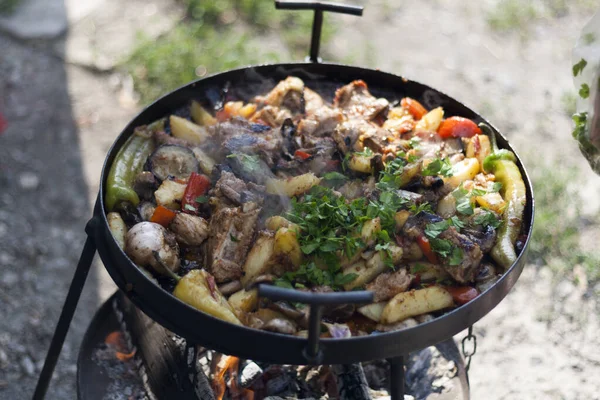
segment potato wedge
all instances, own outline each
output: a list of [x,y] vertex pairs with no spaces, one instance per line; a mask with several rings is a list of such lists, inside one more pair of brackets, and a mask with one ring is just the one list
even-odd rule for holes
[[458,187],[463,182],[468,180],[472,180],[479,172],[480,166],[478,160],[474,158],[466,158],[453,165],[452,170],[452,176],[444,178],[445,185],[452,190]]
[[234,310],[245,312],[251,312],[256,310],[258,303],[258,293],[257,289],[252,289],[248,291],[243,289],[229,296],[228,302]]
[[[344,285],[344,290],[351,290],[357,287],[360,287],[370,282],[383,272],[390,269],[390,268],[386,262],[387,253],[382,251],[379,251],[373,255],[373,257],[367,261],[361,261],[343,270],[345,274],[354,273],[358,275],[352,282]],[[390,246],[389,248],[392,258],[392,263],[395,264],[401,260],[402,256],[402,248],[395,246]]]
[[439,200],[436,211],[438,215],[444,218],[449,218],[455,215],[457,210],[456,209],[456,199],[451,192]]
[[217,122],[216,118],[212,116],[209,112],[196,101],[192,101],[191,108],[191,117],[195,123],[201,126],[208,126],[215,125]]
[[170,180],[166,179],[168,180],[164,180],[154,194],[157,205],[162,205],[170,209],[177,210],[181,208],[181,201],[183,197],[187,185]]
[[243,325],[235,315],[230,305],[220,292],[216,286],[210,287],[207,279],[215,279],[203,270],[192,270],[179,281],[173,292],[174,296],[189,305],[212,316],[237,325]]
[[394,217],[396,225],[396,229],[399,230],[403,227],[407,220],[411,215],[411,213],[407,210],[401,210],[397,212],[396,213]]
[[269,230],[274,231],[274,232],[281,228],[288,228],[295,232],[299,232],[300,228],[298,225],[291,222],[285,218],[280,216],[270,216],[265,222],[265,227]]
[[442,107],[437,107],[426,114],[418,121],[415,127],[415,130],[423,130],[432,132],[436,132],[444,116],[444,112]]
[[466,157],[471,158],[475,158],[478,160],[480,167],[480,171],[483,172],[483,162],[486,157],[491,154],[491,145],[489,137],[486,135],[474,135],[470,140],[467,146],[466,151]]
[[245,287],[252,282],[258,276],[267,273],[271,269],[272,265],[271,261],[273,257],[273,253],[275,240],[272,233],[260,231],[257,239],[247,257],[243,267],[244,275],[241,279],[241,283]]
[[348,162],[348,166],[351,170],[363,173],[371,174],[374,170],[372,164],[371,166],[371,161],[374,156],[367,156],[356,153],[353,153],[350,158]]
[[305,174],[286,179],[279,179],[273,178],[266,181],[266,192],[270,194],[279,195],[285,195],[289,197],[297,196],[306,192],[320,183],[321,179],[316,176],[312,173],[307,173]]
[[427,288],[400,293],[387,303],[383,311],[381,317],[381,322],[385,324],[389,324],[401,321],[411,317],[451,307],[454,305],[453,299],[450,293],[442,287],[437,286],[433,286]]
[[358,308],[357,311],[364,316],[376,322],[380,321],[382,313],[384,309],[388,302],[384,302],[374,303],[364,306]]
[[187,141],[194,144],[201,144],[205,142],[209,138],[209,134],[207,129],[192,122],[186,119],[174,115],[170,115],[170,121],[171,131],[173,136]]
[[419,274],[420,280],[424,282],[444,279],[451,277],[441,266],[437,265],[427,262],[423,261],[413,262],[409,263],[409,267],[408,271],[414,275]]
[[375,241],[377,233],[381,232],[381,221],[379,217],[372,219],[365,222],[361,230],[361,238],[366,245],[369,246],[373,245]]
[[107,214],[107,217],[109,228],[115,240],[121,249],[125,249],[125,239],[127,231],[127,226],[118,212],[111,212]]
[[301,265],[303,255],[297,237],[296,232],[289,228],[279,228],[275,234],[273,249],[273,254],[275,262],[286,267],[286,270],[289,264],[295,269]]
[[192,147],[192,151],[199,164],[199,166],[203,173],[209,176],[212,174],[213,169],[216,164],[215,160],[211,157],[199,147]]
[[494,211],[499,214],[502,214],[506,206],[506,202],[499,193],[495,192],[491,193],[487,193],[484,195],[475,197],[476,203],[480,206]]

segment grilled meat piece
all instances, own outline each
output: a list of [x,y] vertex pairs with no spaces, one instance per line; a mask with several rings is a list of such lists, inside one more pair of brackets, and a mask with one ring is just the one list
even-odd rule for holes
[[254,237],[256,223],[260,210],[254,203],[247,203],[242,207],[229,208],[223,207],[214,212],[209,224],[208,253],[209,269],[217,282],[221,283],[242,278],[242,268]]
[[236,205],[240,205],[247,202],[254,202],[258,204],[263,203],[265,187],[250,182],[248,183],[236,177],[232,172],[222,171],[220,179],[216,183],[212,193],[213,196],[224,197],[232,202]]
[[322,137],[329,134],[334,131],[337,125],[343,121],[343,114],[338,109],[334,109],[324,106],[315,110],[305,118],[301,120],[298,126],[298,132],[303,135]]
[[359,151],[363,149],[361,137],[370,136],[377,128],[366,121],[362,120],[353,120],[349,121],[346,121],[338,125],[335,129],[332,136],[337,144],[340,151],[345,154],[352,150]]
[[342,108],[348,119],[362,118],[360,119],[372,120],[383,112],[387,112],[390,103],[385,99],[381,98],[378,99],[371,95],[365,82],[361,80],[357,80],[337,90],[334,99],[334,107]]
[[259,96],[255,98],[256,102],[270,106],[285,108],[294,113],[304,113],[304,82],[299,78],[290,76],[279,82],[265,97]]
[[399,293],[406,291],[412,282],[413,276],[407,273],[406,269],[400,269],[397,271],[384,273],[380,275],[373,281],[366,286],[366,289],[374,292],[374,302],[379,302],[391,299],[393,297]]
[[141,199],[148,200],[152,200],[154,197],[154,193],[159,185],[153,173],[149,171],[141,171],[135,178],[133,186],[134,189]]
[[306,87],[305,86],[304,90],[305,114],[312,114],[316,112],[325,106],[325,102],[321,96],[316,92]]
[[286,119],[292,117],[291,113],[288,109],[275,107],[271,106],[266,106],[254,114],[251,119],[252,122],[258,122],[263,123],[271,127],[276,127],[281,126]]
[[449,274],[457,281],[463,283],[472,282],[474,279],[478,268],[483,256],[480,246],[468,236],[457,231],[453,226],[444,231],[438,236],[442,239],[448,240],[455,246],[459,248],[463,251],[463,257],[460,263],[454,266],[444,265],[444,267]]
[[189,246],[200,246],[208,236],[208,222],[203,218],[185,213],[178,213],[169,226],[170,230],[174,232],[178,243]]
[[163,131],[153,131],[153,139],[155,143],[156,147],[167,144],[172,145],[186,146],[190,144],[185,140],[171,136]]

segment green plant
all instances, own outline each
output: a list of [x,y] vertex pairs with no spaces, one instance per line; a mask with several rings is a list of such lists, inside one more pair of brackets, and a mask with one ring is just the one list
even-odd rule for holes
[[0,14],[10,14],[14,12],[16,8],[21,2],[21,0],[0,0]]
[[[181,0],[186,8],[186,16],[183,21],[168,33],[157,39],[139,38],[137,47],[123,63],[124,69],[133,76],[135,87],[141,97],[141,102],[146,103],[171,90],[201,76],[244,65],[304,58],[307,53],[310,39],[312,12],[279,11],[275,9],[271,0]],[[276,52],[271,50],[275,32],[280,35],[285,46],[284,50]],[[328,21],[324,21],[322,40],[326,41],[331,35],[334,28]]]
[[580,233],[585,223],[581,213],[581,200],[574,186],[577,182],[579,173],[575,168],[553,168],[538,165],[537,167],[529,170],[533,171],[532,178],[536,203],[536,218],[530,250],[531,258],[551,267],[559,275],[569,274],[575,265],[582,265],[585,270],[590,281],[596,281],[600,279],[600,259],[597,255],[583,249],[580,242]]
[[569,117],[576,113],[577,99],[577,95],[572,91],[564,91],[561,96],[560,101],[565,114]]
[[492,11],[487,14],[487,22],[490,27],[497,31],[511,31],[515,30],[520,32],[521,34],[525,34],[530,23],[539,16],[538,11],[532,3],[528,1],[512,0],[499,0]]

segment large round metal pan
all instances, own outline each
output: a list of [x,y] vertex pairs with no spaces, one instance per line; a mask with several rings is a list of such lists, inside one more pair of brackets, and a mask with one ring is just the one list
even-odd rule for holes
[[[118,151],[132,133],[134,127],[152,122],[169,114],[189,103],[191,99],[212,102],[217,101],[224,86],[229,84],[231,96],[246,99],[270,89],[279,81],[291,75],[301,77],[307,86],[331,100],[335,89],[356,79],[364,79],[373,95],[393,100],[408,96],[419,100],[428,108],[443,106],[446,116],[457,115],[472,119],[477,122],[489,122],[461,103],[442,93],[425,85],[389,73],[357,67],[329,64],[298,63],[248,67],[221,73],[193,82],[166,95],[149,106],[130,122],[114,143],[105,161],[95,215],[94,236],[99,253],[106,268],[116,283],[143,312],[173,332],[193,342],[227,354],[281,364],[307,364],[303,351],[307,343],[306,339],[233,325],[203,313],[185,304],[147,278],[130,260],[118,246],[109,230],[104,207],[105,188],[108,172]],[[527,190],[527,202],[523,225],[528,236],[523,250],[517,260],[497,283],[474,300],[431,321],[405,330],[344,339],[322,339],[323,364],[342,364],[394,357],[441,342],[473,324],[484,316],[504,298],[516,282],[522,271],[533,225],[534,205],[531,183],[522,163],[518,161]],[[499,146],[514,151],[504,136],[498,134]]]

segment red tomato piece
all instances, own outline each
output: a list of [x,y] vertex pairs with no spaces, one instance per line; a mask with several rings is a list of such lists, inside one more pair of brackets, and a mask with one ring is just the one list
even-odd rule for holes
[[197,212],[197,208],[198,204],[196,200],[198,197],[203,195],[209,190],[210,186],[210,180],[204,175],[192,172],[188,181],[188,184],[185,190],[182,201],[182,211],[187,213],[194,214]]
[[420,235],[417,239],[418,244],[428,261],[434,264],[439,264],[439,261],[436,255],[432,249],[429,241],[424,235]]
[[401,100],[401,106],[407,110],[412,115],[415,120],[420,120],[427,112],[427,110],[421,103],[414,99],[406,97]]
[[469,286],[457,287],[451,287],[449,286],[445,288],[452,296],[456,304],[461,305],[465,304],[476,298],[479,294],[478,290],[474,288]]
[[175,212],[161,205],[156,207],[154,212],[150,219],[150,222],[157,223],[161,225],[167,229],[168,226],[176,216]]
[[439,136],[445,139],[453,137],[455,138],[460,137],[472,137],[476,135],[481,134],[481,129],[471,120],[466,118],[460,117],[450,117],[441,122],[438,131]]
[[304,160],[306,160],[312,156],[308,153],[300,150],[296,150],[294,154],[295,157]]

